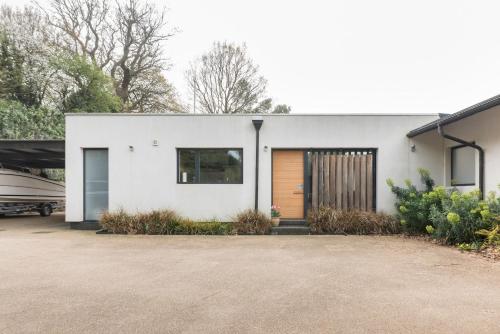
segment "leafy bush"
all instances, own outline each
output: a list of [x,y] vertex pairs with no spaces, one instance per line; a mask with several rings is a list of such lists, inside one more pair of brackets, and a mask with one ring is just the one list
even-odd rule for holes
[[113,233],[120,234],[139,234],[162,235],[182,234],[197,235],[219,235],[230,234],[232,230],[231,224],[216,221],[202,222],[195,222],[184,218],[180,216],[172,210],[157,210],[147,213],[128,214],[123,209],[115,213],[106,213],[102,215],[100,223],[103,228]]
[[234,226],[234,231],[239,234],[269,234],[271,230],[272,224],[271,219],[261,212],[250,209],[247,210],[243,211],[236,215]]
[[491,192],[486,200],[488,205],[489,212],[483,214],[490,218],[492,220],[490,229],[481,229],[475,233],[480,236],[485,238],[485,245],[500,246],[500,197],[496,197],[495,193]]
[[476,232],[476,234],[485,238],[485,244],[488,245],[496,246],[500,246],[500,225],[499,218],[497,218],[497,222],[496,225],[489,230],[487,229],[482,229]]
[[486,244],[495,245],[497,240],[498,226],[500,219],[500,199],[495,196],[495,193],[491,193],[486,200],[481,200],[479,191],[475,190],[467,193],[462,193],[458,191],[452,191],[449,195],[441,198],[441,209],[434,205],[431,209],[430,220],[433,224],[435,228],[432,235],[446,243],[451,244],[459,243],[465,245],[470,244],[476,247],[484,241]]
[[476,231],[491,227],[491,219],[487,202],[480,200],[480,193],[476,191],[466,193],[462,193],[458,191],[454,191],[449,195],[441,198],[441,207],[435,206],[431,206],[429,218],[433,225],[434,229],[432,236],[448,244],[467,243],[474,243],[483,238],[476,234]]
[[383,213],[370,212],[357,210],[339,210],[328,207],[321,207],[318,209],[309,211],[307,217],[307,222],[312,233],[319,234],[355,234],[359,235],[366,234],[392,234],[400,232],[400,225],[396,218],[390,215]]
[[398,212],[398,217],[405,233],[417,234],[424,233],[429,222],[430,207],[435,206],[439,207],[442,196],[446,196],[446,191],[441,187],[434,188],[434,181],[427,170],[423,169],[418,169],[424,189],[420,190],[407,179],[405,182],[406,187],[395,186],[392,180],[388,178],[387,183],[396,197],[395,205]]
[[420,169],[419,171],[425,190],[419,190],[407,180],[406,187],[397,187],[390,179],[388,183],[396,197],[396,206],[401,224],[406,232],[413,233],[422,233],[426,232],[436,239],[448,244],[459,244],[461,249],[479,249],[486,237],[487,240],[495,239],[495,227],[500,215],[500,200],[492,192],[485,201],[481,200],[479,191],[464,193],[457,190],[447,190],[443,187],[434,187],[434,182],[427,171]]

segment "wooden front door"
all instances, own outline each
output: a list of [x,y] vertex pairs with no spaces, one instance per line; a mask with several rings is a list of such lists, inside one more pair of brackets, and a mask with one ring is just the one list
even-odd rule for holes
[[273,151],[273,204],[280,206],[281,218],[288,219],[304,219],[304,155],[303,151],[291,151],[280,150],[278,151]]

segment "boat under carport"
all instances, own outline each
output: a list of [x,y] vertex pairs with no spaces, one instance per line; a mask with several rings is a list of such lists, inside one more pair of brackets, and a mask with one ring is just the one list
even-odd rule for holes
[[63,169],[65,165],[65,140],[0,140],[0,216],[8,214],[18,214],[28,212],[37,211],[43,216],[48,216],[55,210],[63,208],[65,196],[64,184],[47,178],[43,169]]

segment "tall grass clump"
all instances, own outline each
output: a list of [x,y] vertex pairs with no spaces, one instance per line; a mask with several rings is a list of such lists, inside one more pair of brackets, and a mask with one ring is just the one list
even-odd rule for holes
[[250,209],[241,212],[236,215],[234,225],[233,223],[234,231],[238,234],[269,234],[271,230],[272,224],[271,220],[268,216],[261,212]]
[[388,214],[357,210],[345,210],[335,209],[328,207],[320,207],[319,209],[309,210],[307,217],[307,222],[310,228],[311,233],[316,234],[353,234],[357,235],[376,234],[382,235],[400,233],[400,224],[396,218]]
[[129,214],[122,209],[116,212],[108,212],[102,215],[100,222],[102,228],[117,234],[138,234],[161,235],[184,234],[229,234],[231,230],[227,223],[223,223],[215,221],[207,222],[197,222],[191,221],[181,216],[172,210],[156,210],[144,213]]
[[130,233],[137,230],[137,222],[136,215],[132,215],[127,213],[121,208],[118,212],[105,212],[101,217],[99,222],[102,228],[107,230],[115,234],[125,234]]
[[204,222],[197,222],[185,219],[186,220],[181,221],[177,227],[176,226],[175,234],[190,235],[225,235],[232,234],[232,223],[222,222],[215,220]]

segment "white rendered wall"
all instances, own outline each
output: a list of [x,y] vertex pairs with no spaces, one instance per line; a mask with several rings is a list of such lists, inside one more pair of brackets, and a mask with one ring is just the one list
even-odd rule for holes
[[[483,147],[485,154],[485,193],[492,191],[498,191],[498,186],[500,183],[500,107],[497,106],[443,127],[443,131],[447,134],[469,141],[475,141],[477,145]],[[444,142],[443,154],[445,161],[442,175],[446,186],[451,186],[451,161],[450,148],[461,144],[446,139]],[[479,189],[479,155],[476,150],[476,185],[469,187],[458,187],[463,190]],[[432,135],[436,140],[440,140],[436,131],[432,131]]]
[[[216,218],[229,221],[237,211],[253,207],[254,201],[255,145],[255,131],[252,124],[252,115],[134,115],[72,114],[66,116],[66,221],[78,222],[83,220],[83,148],[109,148],[109,207],[111,211],[121,208],[131,212],[162,208],[170,208],[193,219],[205,219]],[[271,148],[377,148],[377,210],[393,212],[393,197],[385,182],[388,177],[399,183],[408,178],[415,178],[417,167],[424,167],[441,170],[442,154],[430,143],[410,153],[410,141],[406,136],[407,132],[437,118],[435,115],[264,115],[260,141],[259,208],[267,213],[271,205]],[[177,184],[177,165],[176,148],[243,148],[243,184],[220,185],[194,184]],[[158,140],[159,146],[153,146],[153,140]],[[129,145],[134,147],[133,153],[129,149]]]
[[[437,135],[437,130],[422,134],[416,137],[410,139],[410,169],[408,172],[410,176],[410,180],[420,189],[424,188],[417,168],[423,168],[429,171],[431,176],[435,180],[436,185],[440,185],[444,184],[445,160],[444,152],[445,146],[444,141],[441,137]],[[414,144],[414,152],[412,152],[411,148]]]

